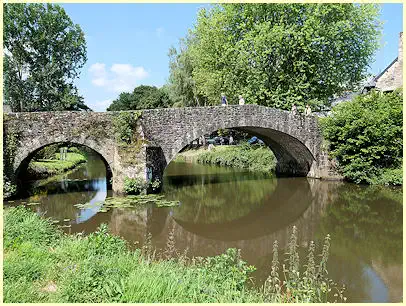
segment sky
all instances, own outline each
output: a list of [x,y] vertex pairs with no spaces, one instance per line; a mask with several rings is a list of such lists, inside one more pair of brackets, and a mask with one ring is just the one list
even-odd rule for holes
[[[185,3],[181,4],[141,4],[136,3],[128,4],[90,4],[72,3],[62,5],[74,23],[79,24],[85,34],[87,45],[87,62],[81,70],[80,78],[76,81],[80,94],[84,97],[86,105],[95,111],[104,111],[121,92],[129,92],[139,85],[150,85],[160,87],[165,84],[169,76],[169,59],[168,54],[169,48],[173,46],[177,47],[180,38],[185,37],[188,29],[192,28],[196,21],[198,10],[203,7],[209,7],[208,4]],[[381,45],[369,70],[374,76],[380,72],[397,57],[399,34],[402,30],[402,4],[383,4],[381,8],[381,19],[384,23]]]

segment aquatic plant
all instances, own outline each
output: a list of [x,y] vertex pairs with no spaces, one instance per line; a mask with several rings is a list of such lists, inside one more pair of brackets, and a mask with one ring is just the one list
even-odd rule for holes
[[106,212],[113,208],[121,208],[142,207],[148,205],[154,205],[157,207],[165,207],[178,206],[180,201],[171,201],[165,200],[163,195],[152,195],[131,195],[123,197],[113,197],[107,198],[103,201],[101,201],[90,203],[80,203],[73,205],[76,207],[82,209],[96,208],[102,206],[101,212]]

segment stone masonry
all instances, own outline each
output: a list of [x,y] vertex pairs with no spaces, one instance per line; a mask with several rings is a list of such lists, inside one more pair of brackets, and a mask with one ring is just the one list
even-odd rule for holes
[[[11,113],[4,115],[4,150],[12,151],[11,161],[4,161],[5,174],[11,181],[18,182],[19,173],[25,168],[36,152],[45,146],[55,143],[74,143],[87,146],[97,152],[105,162],[108,173],[113,179],[113,191],[122,192],[125,177],[145,179],[161,179],[165,168],[180,150],[197,138],[221,128],[236,128],[256,134],[260,138],[272,149],[278,161],[276,170],[280,175],[301,176],[320,178],[339,178],[327,157],[327,153],[322,147],[323,140],[316,116],[293,115],[289,112],[256,105],[231,105],[226,107],[217,106],[213,107],[178,108],[143,110],[137,128],[137,134],[143,141],[141,146],[123,151],[116,142],[112,120],[119,112],[49,112],[27,113]],[[11,148],[13,136],[17,141],[15,148]]]
[[399,35],[398,57],[381,73],[375,77],[375,88],[383,92],[388,91],[392,91],[398,88],[403,86],[403,70],[402,72],[403,64],[403,31]]

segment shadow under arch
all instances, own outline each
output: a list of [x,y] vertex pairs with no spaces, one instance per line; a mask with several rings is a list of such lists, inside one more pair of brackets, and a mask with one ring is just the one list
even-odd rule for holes
[[20,188],[22,183],[24,182],[24,178],[22,178],[23,173],[26,171],[30,162],[37,153],[42,149],[50,145],[57,144],[69,145],[80,146],[85,147],[89,149],[93,152],[100,158],[104,165],[106,170],[106,174],[107,188],[111,190],[111,179],[113,175],[111,166],[112,162],[109,163],[103,155],[96,149],[89,145],[77,142],[67,141],[57,141],[53,142],[49,142],[38,147],[31,151],[23,157],[21,161],[14,172],[18,188]]

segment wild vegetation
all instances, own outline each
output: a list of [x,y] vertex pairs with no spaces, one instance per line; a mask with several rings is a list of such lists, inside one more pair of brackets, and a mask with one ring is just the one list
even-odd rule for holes
[[219,146],[210,151],[205,152],[198,156],[197,162],[238,168],[247,169],[251,171],[268,172],[274,171],[276,166],[276,159],[272,151],[268,147],[262,146],[257,146],[241,145],[239,146]]
[[402,185],[403,127],[403,98],[401,89],[391,93],[382,94],[375,92],[355,97],[352,101],[342,103],[334,107],[330,116],[321,120],[324,136],[329,142],[330,155],[337,159],[341,173],[349,180],[357,183],[398,185]]
[[166,248],[160,252],[152,249],[149,235],[144,246],[133,251],[128,249],[124,240],[108,233],[107,227],[103,224],[96,232],[86,236],[80,235],[64,235],[49,219],[44,219],[23,207],[5,209],[4,240],[4,302],[193,302],[324,302],[335,299],[333,291],[336,291],[339,298],[344,300],[343,291],[327,278],[326,263],[329,255],[330,237],[326,237],[322,250],[320,264],[315,264],[315,243],[310,243],[307,261],[308,265],[304,272],[300,272],[296,229],[294,227],[289,245],[286,263],[281,266],[277,242],[274,243],[274,250],[271,275],[260,290],[249,286],[250,274],[255,268],[242,261],[239,250],[231,249],[219,256],[203,258],[199,257],[188,258],[187,251],[180,252],[176,247],[173,230],[169,234]]
[[161,186],[161,183],[159,179],[153,180],[148,182],[142,179],[136,178],[132,178],[126,177],[124,181],[124,191],[129,195],[137,195],[144,194],[149,190],[154,192],[158,190]]

